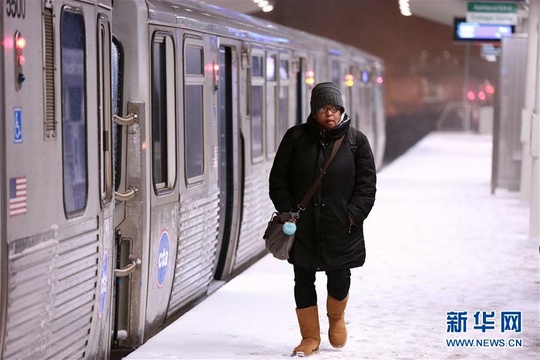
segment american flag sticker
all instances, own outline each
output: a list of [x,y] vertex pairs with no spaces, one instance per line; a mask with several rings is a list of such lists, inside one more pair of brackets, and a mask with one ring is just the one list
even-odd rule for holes
[[9,179],[9,215],[12,216],[26,214],[27,210],[27,177],[16,177]]

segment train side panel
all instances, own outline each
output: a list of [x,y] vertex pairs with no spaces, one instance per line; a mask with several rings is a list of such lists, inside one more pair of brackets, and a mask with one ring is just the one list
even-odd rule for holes
[[99,12],[110,19],[109,5],[72,2],[65,6],[63,2],[44,2],[42,6],[21,0],[6,3],[2,13],[4,78],[2,82],[5,126],[3,142],[5,146],[5,161],[2,165],[2,192],[6,197],[2,229],[2,289],[6,307],[2,316],[3,334],[2,358],[90,358],[106,356],[109,352],[110,293],[107,283],[112,282],[112,258],[108,254],[113,245],[111,200],[103,202],[100,189],[99,170],[98,115],[96,50],[97,34],[96,21]]
[[[5,154],[6,150],[5,143],[5,136],[0,135],[0,204],[3,204],[0,207],[0,358],[2,356],[4,345],[7,304],[8,279],[7,262],[7,242],[3,239],[7,239],[6,228],[6,216],[4,203],[6,203],[5,199],[6,195],[5,188]],[[6,134],[5,100],[5,70],[4,60],[5,54],[4,46],[0,46],[0,74],[0,115],[0,134]],[[0,34],[4,34],[4,16],[0,15],[0,30]],[[0,13],[4,15],[4,3],[0,1]]]

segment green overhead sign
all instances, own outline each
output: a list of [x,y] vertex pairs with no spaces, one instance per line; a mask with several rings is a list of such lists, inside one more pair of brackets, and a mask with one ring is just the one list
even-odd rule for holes
[[479,2],[469,2],[467,8],[468,12],[476,12],[499,13],[517,13],[517,8],[518,8],[516,3],[501,3]]
[[516,3],[508,2],[469,2],[467,6],[467,22],[486,24],[517,25],[518,20],[518,7]]

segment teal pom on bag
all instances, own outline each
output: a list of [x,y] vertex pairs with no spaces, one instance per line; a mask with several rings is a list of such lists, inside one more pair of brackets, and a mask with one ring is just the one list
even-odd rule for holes
[[293,235],[296,231],[296,224],[293,222],[287,221],[289,222],[284,223],[283,226],[283,232],[288,235]]

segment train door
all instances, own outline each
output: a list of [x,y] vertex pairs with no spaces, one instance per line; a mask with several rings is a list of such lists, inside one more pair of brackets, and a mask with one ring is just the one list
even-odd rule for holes
[[239,102],[238,95],[238,54],[239,44],[222,41],[219,46],[218,55],[217,91],[218,109],[218,141],[219,163],[218,167],[220,216],[218,242],[219,258],[214,270],[214,280],[224,280],[231,274],[242,215],[243,171],[244,164],[243,159],[244,147],[240,134],[240,118],[238,106]]
[[342,80],[344,84],[345,99],[343,100],[347,101],[347,113],[353,118],[351,114],[356,112],[358,110],[355,108],[356,100],[355,102],[354,81],[354,65],[347,65],[345,68],[344,76]]
[[295,93],[294,88],[294,82],[291,75],[291,57],[289,52],[280,52],[279,56],[278,71],[278,86],[277,111],[278,115],[277,126],[277,144],[279,145],[287,129],[294,125],[294,116],[296,108],[296,101],[293,101]]
[[299,119],[300,123],[304,123],[307,119],[311,112],[310,101],[311,91],[317,82],[327,81],[329,80],[322,80],[326,78],[322,71],[322,67],[319,63],[317,56],[308,56],[305,58],[300,58],[300,65],[305,64],[305,72],[300,74],[300,76],[305,76],[304,81],[299,84],[301,91],[298,96],[300,96],[302,104],[303,104],[302,109],[303,114],[298,114],[303,116]]
[[95,48],[96,54],[96,78],[97,128],[96,135],[88,135],[97,137],[96,155],[97,161],[97,174],[93,174],[98,178],[98,190],[101,213],[98,213],[98,220],[100,224],[100,256],[98,274],[98,294],[96,307],[100,330],[98,335],[92,337],[89,344],[97,349],[96,356],[108,356],[110,349],[110,333],[112,314],[112,292],[114,281],[113,273],[114,269],[115,245],[114,238],[114,202],[113,195],[114,191],[113,178],[112,115],[111,51],[112,38],[111,33],[111,21],[110,12],[99,11],[97,15]]
[[217,87],[218,83],[218,51],[217,38],[200,33],[179,31],[177,38],[179,39],[178,52],[181,59],[179,88],[181,92],[177,134],[180,148],[178,185],[180,193],[178,214],[178,249],[173,260],[174,279],[167,314],[167,318],[174,318],[189,306],[207,295],[210,285],[213,281],[216,264],[219,258],[218,249],[220,214],[220,192],[218,174],[219,165]]
[[362,64],[359,68],[359,81],[357,82],[359,94],[358,102],[359,110],[359,116],[358,127],[366,136],[371,144],[375,143],[374,135],[373,120],[374,109],[373,104],[373,85],[371,81],[372,76],[371,74],[371,70],[368,64]]
[[295,89],[294,102],[296,109],[294,116],[295,124],[302,124],[307,118],[308,111],[306,114],[306,109],[309,109],[309,105],[307,103],[308,92],[306,87],[307,82],[313,80],[313,76],[308,78],[308,74],[306,58],[302,56],[297,56],[293,63],[295,66],[293,76],[295,80]]
[[104,149],[110,149],[109,134],[103,126],[110,118],[107,113],[109,104],[106,68],[108,64],[106,48],[110,41],[107,34],[111,12],[109,0],[90,4],[84,1],[44,1],[35,6],[27,1],[10,2],[2,12],[3,50],[3,118],[8,119],[2,132],[2,191],[4,218],[2,242],[2,278],[5,327],[0,353],[2,358],[107,358],[109,350],[109,334],[111,262],[108,252],[112,245],[111,218],[112,214],[111,171],[104,173],[109,163]]
[[266,218],[265,214],[272,209],[270,201],[267,195],[268,184],[269,162],[265,161],[267,156],[267,145],[265,117],[267,109],[267,99],[265,94],[266,66],[266,55],[263,47],[246,44],[242,51],[242,56],[245,60],[246,70],[243,84],[240,86],[246,86],[246,90],[243,94],[247,105],[245,115],[242,120],[242,134],[245,138],[245,168],[243,205],[245,214],[250,214],[243,217],[238,245],[234,261],[234,270],[240,270],[251,264],[257,256],[261,256],[265,253],[264,242],[259,239],[264,231],[264,225],[257,224],[257,226],[250,221],[251,217],[260,218]]
[[305,84],[307,97],[306,98],[307,114],[310,115],[311,111],[310,103],[311,93],[312,90],[316,84],[322,82],[331,81],[328,69],[327,62],[326,58],[312,57],[308,57],[308,72],[310,76],[307,80]]
[[350,88],[352,104],[355,104],[351,108],[346,110],[349,115],[350,115],[351,119],[351,125],[357,129],[361,129],[360,126],[360,107],[358,104],[362,103],[359,100],[361,95],[360,94],[360,88],[361,84],[360,83],[361,79],[359,77],[358,64],[355,64],[351,69],[350,73],[352,77],[353,84]]
[[373,81],[373,94],[372,98],[373,104],[374,130],[375,134],[374,139],[374,143],[372,147],[374,151],[375,163],[377,168],[381,167],[383,163],[386,140],[386,134],[385,129],[386,125],[384,109],[383,76],[383,68],[377,63],[374,64]]
[[275,50],[266,50],[265,67],[266,70],[264,75],[266,79],[265,84],[266,103],[265,108],[265,125],[264,134],[266,147],[265,151],[267,158],[273,158],[277,149],[278,140],[278,136],[277,132],[279,124],[277,120],[279,102],[278,101],[279,92],[278,91],[278,82],[279,70],[278,55]]
[[174,273],[173,269],[176,253],[178,233],[178,202],[179,196],[177,184],[177,112],[176,105],[178,96],[176,82],[178,65],[177,67],[175,34],[168,29],[160,27],[151,27],[150,70],[150,120],[151,136],[149,142],[151,169],[151,179],[143,191],[148,191],[149,199],[149,228],[143,230],[142,238],[149,240],[149,253],[146,259],[148,266],[148,281],[147,285],[144,332],[146,340],[157,333],[164,323],[172,287]]

